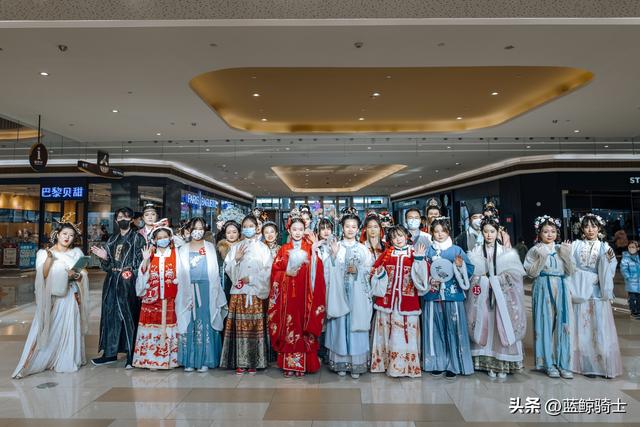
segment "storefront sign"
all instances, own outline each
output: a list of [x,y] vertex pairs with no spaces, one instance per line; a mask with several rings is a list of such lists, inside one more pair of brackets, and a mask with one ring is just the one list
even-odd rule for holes
[[11,244],[12,245],[5,246],[3,249],[3,265],[6,266],[15,266],[17,263],[17,248],[15,245]]
[[19,269],[30,269],[35,268],[36,260],[37,245],[35,243],[28,242],[24,243],[19,243]]
[[41,189],[41,196],[43,199],[52,200],[52,199],[63,200],[84,199],[85,189],[83,186],[65,187],[47,187],[43,186]]
[[640,177],[630,177],[629,180],[630,184],[640,184]]
[[29,155],[29,160],[31,168],[35,171],[40,172],[44,170],[48,162],[48,152],[44,144],[38,142],[31,147]]
[[217,206],[217,201],[218,200],[203,196],[202,194],[188,193],[184,192],[182,196],[182,202],[186,203],[190,205],[201,207],[216,208]]
[[77,165],[79,169],[87,173],[105,178],[118,179],[124,177],[124,171],[120,169],[114,168],[109,166],[109,153],[102,151],[98,151],[97,156],[97,163],[95,164],[84,161],[78,161]]

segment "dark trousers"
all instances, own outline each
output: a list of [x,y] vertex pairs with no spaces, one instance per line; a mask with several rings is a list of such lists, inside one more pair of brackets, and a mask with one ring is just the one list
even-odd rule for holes
[[628,292],[628,300],[629,308],[631,312],[632,315],[640,315],[640,293],[638,293]]

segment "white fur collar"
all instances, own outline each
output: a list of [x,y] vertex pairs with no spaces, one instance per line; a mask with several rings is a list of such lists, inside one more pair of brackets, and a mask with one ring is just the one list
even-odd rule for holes
[[435,250],[439,251],[443,251],[449,249],[453,244],[451,237],[447,237],[446,241],[441,242],[433,241],[432,244]]

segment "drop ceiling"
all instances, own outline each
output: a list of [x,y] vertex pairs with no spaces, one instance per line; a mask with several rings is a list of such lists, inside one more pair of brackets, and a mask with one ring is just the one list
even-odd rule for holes
[[[272,171],[271,166],[378,165],[402,164],[407,167],[358,191],[363,194],[388,194],[508,158],[547,153],[591,153],[605,150],[635,154],[634,137],[640,133],[640,88],[637,84],[639,25],[551,25],[539,20],[537,25],[498,24],[466,25],[403,25],[400,19],[392,25],[340,22],[318,26],[233,23],[223,26],[149,26],[112,27],[102,22],[100,28],[16,28],[0,28],[0,68],[4,74],[0,82],[0,115],[32,127],[41,113],[53,158],[94,158],[96,148],[109,149],[114,163],[120,158],[174,159],[206,175],[254,195],[289,195],[293,191]],[[248,132],[231,128],[189,88],[191,78],[215,70],[240,68],[361,67],[530,67],[534,66],[568,67],[592,72],[594,80],[580,89],[532,109],[501,124],[484,129],[437,132],[304,134],[274,134],[261,131]],[[8,141],[0,144],[0,159],[22,158],[29,143]],[[326,103],[326,109],[341,108],[339,104]],[[58,44],[69,46],[66,52],[59,51]]]

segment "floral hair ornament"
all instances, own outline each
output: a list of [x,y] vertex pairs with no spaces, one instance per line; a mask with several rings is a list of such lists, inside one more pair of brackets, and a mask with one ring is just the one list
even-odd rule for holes
[[427,202],[427,209],[431,208],[435,208],[439,209],[441,208],[441,204],[439,200],[435,198],[430,198]]
[[82,234],[80,228],[81,223],[75,223],[72,221],[76,214],[69,212],[63,215],[58,223],[50,233],[50,242],[53,244],[57,238],[63,224],[67,224],[71,226],[74,231],[76,235],[76,238]]
[[216,227],[220,232],[222,229],[224,224],[229,221],[233,221],[240,224],[245,216],[245,214],[238,208],[234,206],[233,207],[225,209],[217,217]]
[[387,211],[383,211],[378,214],[378,215],[382,224],[387,223],[391,225],[391,226],[395,224],[394,223],[392,215]]
[[148,239],[154,239],[157,232],[161,231],[162,230],[166,231],[169,235],[171,238],[173,235],[173,231],[169,225],[169,222],[167,218],[163,218],[155,223],[153,225],[147,236]]
[[431,226],[433,227],[436,222],[447,225],[449,228],[450,226],[450,218],[446,216],[440,216],[435,218],[434,218],[432,223]]
[[375,210],[371,210],[369,211],[368,211],[365,218],[375,217],[379,218],[381,216]]
[[549,224],[555,225],[559,230],[562,226],[562,223],[560,219],[554,218],[548,215],[538,216],[534,221],[534,226],[536,234],[539,234],[541,230],[542,226]]
[[592,213],[588,213],[578,219],[582,224],[585,219],[590,219],[596,222],[601,227],[605,227],[606,225],[606,221],[600,216]]
[[294,220],[298,220],[302,221],[302,214],[300,210],[296,208],[293,208],[289,213],[286,227],[288,231],[289,230]]
[[353,215],[358,216],[358,212],[356,208],[352,206],[351,206],[341,209],[341,212],[340,221],[342,221],[342,217],[343,218],[348,215]]

